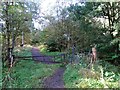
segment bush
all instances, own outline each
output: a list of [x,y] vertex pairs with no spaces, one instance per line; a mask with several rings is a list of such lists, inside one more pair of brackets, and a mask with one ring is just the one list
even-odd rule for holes
[[38,47],[41,52],[47,52],[47,45],[39,45]]

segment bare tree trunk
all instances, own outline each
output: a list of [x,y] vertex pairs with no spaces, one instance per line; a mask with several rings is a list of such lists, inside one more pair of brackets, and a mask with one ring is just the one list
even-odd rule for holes
[[6,31],[7,38],[6,42],[7,40],[6,44],[7,42],[7,48],[6,46],[7,50],[7,55],[6,59],[8,60],[8,64],[10,65],[10,60],[11,62],[10,57],[10,29],[9,16],[8,10],[9,6],[9,4],[10,3],[6,2],[6,25],[7,33]]
[[[6,60],[6,56],[7,58],[6,53],[6,33],[4,31],[4,27],[2,25],[2,62],[4,63]],[[4,65],[3,63],[2,65]]]

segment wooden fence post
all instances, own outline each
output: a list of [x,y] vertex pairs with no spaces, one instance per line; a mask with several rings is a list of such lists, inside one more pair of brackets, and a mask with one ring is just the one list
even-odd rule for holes
[[55,63],[55,54],[53,57],[54,59],[53,59]]

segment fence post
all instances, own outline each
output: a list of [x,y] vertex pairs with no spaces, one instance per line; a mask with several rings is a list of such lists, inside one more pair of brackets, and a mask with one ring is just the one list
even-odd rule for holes
[[44,54],[43,56],[40,57],[43,57],[43,63],[45,60]]
[[66,62],[66,58],[65,54],[63,54],[63,58],[64,62]]
[[54,63],[55,61],[55,54],[53,57]]

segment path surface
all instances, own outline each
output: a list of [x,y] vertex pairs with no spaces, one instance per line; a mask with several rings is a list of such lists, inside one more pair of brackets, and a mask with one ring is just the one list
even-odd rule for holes
[[44,88],[64,88],[63,75],[65,70],[66,69],[62,67],[58,69],[54,72],[54,74],[47,78],[42,82],[44,82],[43,85]]
[[[42,55],[39,50],[40,49],[38,49],[34,47],[33,49],[32,47],[32,55],[34,60],[38,62],[43,62],[41,63],[50,64],[59,63],[61,62],[56,62],[54,61],[52,56],[50,56]],[[38,57],[33,57],[36,56]]]
[[[43,88],[64,88],[63,73],[64,75],[65,67],[61,67],[57,69],[52,75],[48,77],[43,80]],[[51,59],[53,58],[49,56],[47,56],[40,54],[39,50],[36,48],[32,48],[32,52],[33,58],[35,61],[41,62],[47,64],[54,64],[59,62],[55,62]],[[35,56],[45,56],[43,57],[33,57]]]

